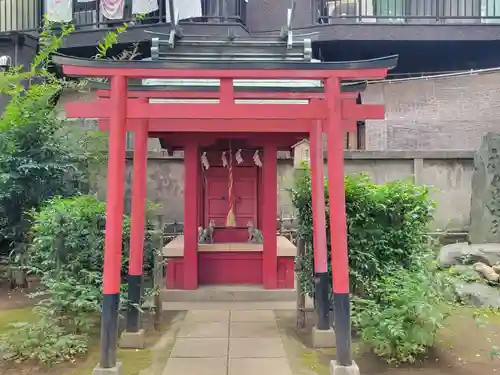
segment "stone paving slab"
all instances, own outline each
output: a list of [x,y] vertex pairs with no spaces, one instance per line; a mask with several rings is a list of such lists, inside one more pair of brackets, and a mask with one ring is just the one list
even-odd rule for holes
[[[163,310],[170,311],[180,311],[203,310],[230,310],[234,311],[239,310],[288,310],[295,311],[296,307],[296,301],[268,301],[264,302],[163,302],[162,306]],[[313,305],[309,306],[306,302],[306,307],[310,307]]]
[[227,374],[227,358],[170,358],[162,375],[223,375]]
[[229,322],[213,322],[209,321],[205,322],[185,321],[179,331],[177,337],[182,338],[228,338],[229,334]]
[[277,325],[274,310],[223,310],[195,310],[189,311],[178,333],[177,338],[166,366],[163,375],[277,375],[293,375]]
[[286,358],[286,354],[282,342],[280,338],[231,338],[229,342],[229,358]]
[[261,323],[266,322],[276,322],[274,311],[270,310],[236,310],[232,311],[231,310],[230,319],[231,322],[257,322]]
[[171,358],[217,358],[226,357],[228,354],[228,338],[178,338],[176,341],[171,353]]
[[292,375],[291,369],[286,358],[229,358],[228,375]]
[[186,313],[185,322],[229,322],[229,310],[191,310]]
[[280,338],[278,331],[277,326],[275,322],[269,322],[234,322],[230,324],[230,338]]

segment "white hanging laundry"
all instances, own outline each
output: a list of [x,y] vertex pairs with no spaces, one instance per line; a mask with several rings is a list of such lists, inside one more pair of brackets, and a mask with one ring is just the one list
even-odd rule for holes
[[[178,16],[178,20],[193,18],[202,17],[202,11],[201,0],[170,0],[173,1],[175,15]],[[170,19],[170,13],[169,0],[164,0],[166,5],[165,10],[166,8],[166,15],[167,23]]]
[[238,149],[235,155],[235,158],[238,164],[241,164],[243,161],[242,154],[241,156],[242,150],[240,149]]
[[256,150],[253,156],[253,158],[255,165],[259,166],[257,167],[262,167],[262,162],[260,158],[259,151],[260,150]]
[[156,11],[159,9],[158,0],[133,0],[132,3],[132,13],[135,14],[148,14]]
[[209,162],[207,157],[207,153],[205,152],[203,152],[201,159],[201,161],[203,165],[203,166],[207,171],[210,167]]
[[221,156],[223,167],[227,167],[228,166],[228,162],[226,157],[226,153],[225,150],[222,154],[222,158]]
[[123,20],[125,0],[101,0],[100,4],[100,8],[102,16],[109,20]]
[[73,4],[72,0],[46,0],[45,2],[46,16],[49,21],[56,22],[71,22],[73,19]]

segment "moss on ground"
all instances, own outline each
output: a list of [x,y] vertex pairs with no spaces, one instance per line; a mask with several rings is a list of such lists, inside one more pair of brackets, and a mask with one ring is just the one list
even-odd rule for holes
[[[152,352],[149,348],[141,350],[127,349],[117,349],[117,360],[122,363],[122,375],[137,375],[149,366],[152,360]],[[92,371],[99,361],[100,346],[95,342],[91,347],[88,354],[84,360],[78,361],[74,368],[60,372],[64,375],[87,375],[92,373]]]
[[[89,350],[85,357],[78,359],[73,363],[66,363],[60,364],[51,369],[45,369],[26,364],[15,365],[16,370],[23,374],[32,374],[83,375],[91,374],[93,369],[99,361],[100,352],[99,337],[99,330],[96,330],[89,345]],[[153,360],[153,353],[152,348],[164,332],[168,331],[169,325],[164,323],[158,331],[150,330],[146,331],[146,348],[142,350],[128,349],[117,348],[117,360],[123,364],[123,375],[137,375],[150,366]],[[23,323],[32,323],[37,321],[38,317],[33,311],[33,305],[23,308],[4,310],[0,310],[0,334],[4,334],[16,329],[16,324]],[[0,374],[4,373],[1,368]]]
[[[143,370],[147,369],[151,364],[153,360],[153,353],[151,349],[164,332],[168,330],[168,325],[163,325],[159,331],[146,331],[146,348],[141,350],[135,349],[117,349],[117,361],[122,363],[122,375],[138,375]],[[95,336],[89,346],[89,351],[86,357],[80,361],[77,361],[76,365],[71,369],[67,371],[62,371],[62,375],[86,375],[90,374],[99,361],[100,352],[99,337]]]
[[329,369],[327,365],[321,360],[319,354],[316,350],[303,348],[302,357],[302,362],[304,367],[311,370],[320,375],[329,375]]
[[22,308],[5,310],[0,310],[0,334],[8,332],[11,330],[16,328],[14,324],[25,323],[30,323],[35,322],[38,318],[33,312],[33,307],[31,306]]

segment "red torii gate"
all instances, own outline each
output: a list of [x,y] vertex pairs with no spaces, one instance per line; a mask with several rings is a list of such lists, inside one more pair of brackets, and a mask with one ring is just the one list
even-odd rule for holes
[[[323,164],[322,131],[327,133],[328,183],[330,206],[330,225],[332,249],[332,268],[337,354],[336,369],[354,365],[351,356],[348,265],[343,163],[343,132],[352,130],[357,120],[384,118],[384,106],[355,104],[356,93],[341,93],[341,80],[382,79],[397,62],[397,56],[362,61],[317,63],[289,61],[275,62],[187,62],[88,60],[57,55],[53,61],[62,67],[65,75],[77,77],[104,77],[110,79],[110,89],[99,91],[99,99],[89,103],[68,103],[67,117],[99,118],[101,128],[109,131],[108,186],[104,264],[100,367],[106,369],[116,368],[116,351],[119,295],[121,279],[122,224],[125,169],[125,135],[127,131],[135,131],[135,141],[132,196],[132,212],[129,281],[129,295],[133,301],[139,299],[142,268],[146,183],[147,135],[159,136],[163,133],[229,132],[234,133],[293,133],[310,138],[315,269],[320,305],[318,329],[328,330],[328,286],[325,205],[323,183]],[[220,90],[214,93],[198,92],[158,92],[146,91],[128,92],[127,79],[162,78],[220,79]],[[325,83],[323,93],[237,93],[232,85],[235,79],[263,80],[268,79],[321,80]],[[242,98],[273,99],[307,99],[309,104],[236,104],[234,100]],[[219,103],[209,104],[185,103],[149,103],[150,98],[180,98],[217,98]],[[139,328],[137,316],[127,315],[136,322],[127,325],[127,330],[133,331]],[[185,231],[196,231],[196,218],[185,223]],[[264,228],[264,238],[271,231]],[[272,162],[274,158],[268,155],[265,159]],[[265,287],[276,287],[271,283]]]

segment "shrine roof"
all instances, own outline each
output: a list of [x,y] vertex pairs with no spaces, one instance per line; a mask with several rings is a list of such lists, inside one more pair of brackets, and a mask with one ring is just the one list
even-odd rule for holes
[[315,62],[291,60],[285,60],[243,61],[225,60],[211,61],[184,59],[180,58],[175,60],[133,60],[129,61],[115,60],[100,60],[75,57],[59,54],[53,55],[53,62],[58,65],[93,68],[116,69],[127,69],[170,70],[215,70],[219,71],[268,70],[315,71],[342,70],[365,70],[382,68],[389,69],[396,67],[398,55],[389,56],[365,60],[351,61],[327,62]]

